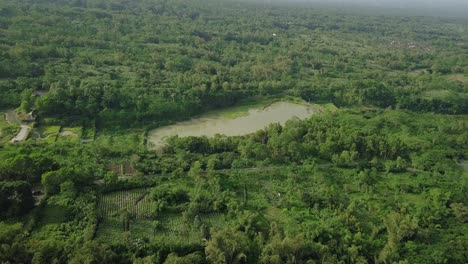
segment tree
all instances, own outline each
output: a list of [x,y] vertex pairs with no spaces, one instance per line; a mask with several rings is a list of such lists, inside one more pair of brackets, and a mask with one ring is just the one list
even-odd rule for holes
[[129,232],[130,231],[130,227],[131,215],[127,208],[125,208],[121,210],[120,217],[119,217],[123,227],[123,231],[125,232]]
[[113,184],[117,183],[118,179],[118,178],[117,174],[113,171],[111,171],[107,172],[104,176],[104,182],[107,184]]
[[153,237],[155,237],[157,232],[161,227],[161,225],[160,221],[156,220],[153,220],[152,223]]
[[192,165],[188,173],[189,176],[195,179],[195,178],[200,177],[203,171],[202,167],[201,166],[201,162],[199,161],[195,161]]
[[23,227],[22,223],[9,224],[2,222],[0,222],[0,244],[7,244],[11,243],[14,239],[21,231]]
[[86,241],[82,246],[75,250],[74,254],[68,262],[72,264],[89,263],[96,263],[109,264],[118,262],[119,260],[117,253],[113,252],[107,245],[100,243],[95,242],[97,241]]
[[274,239],[268,244],[264,247],[259,263],[273,263],[277,264],[284,263],[295,263],[302,262],[302,258],[304,253],[308,251],[305,245],[303,238],[299,236],[295,238],[285,238],[284,240],[280,241]]
[[164,264],[191,264],[204,263],[204,261],[201,253],[197,252],[183,256],[179,256],[175,253],[171,253],[169,254],[164,262]]
[[391,263],[399,258],[400,247],[400,243],[404,238],[408,238],[414,235],[417,230],[418,226],[418,220],[410,215],[403,215],[396,212],[391,212],[388,216],[384,221],[385,226],[387,230],[388,239],[386,244],[382,250],[379,255],[378,262],[381,263]]
[[247,257],[249,250],[249,243],[248,239],[244,233],[236,230],[229,229],[226,229],[213,232],[211,239],[207,243],[205,248],[205,252],[207,260],[211,263],[223,263],[230,264],[247,263],[248,260]]
[[450,206],[453,212],[453,213],[459,222],[464,223],[468,222],[468,208],[462,203],[451,203]]
[[33,91],[30,89],[25,89],[21,94],[21,103],[20,107],[21,111],[25,112],[26,113],[32,110],[32,107],[33,109],[35,99],[33,95]]
[[60,185],[63,181],[62,176],[59,171],[50,171],[52,172],[47,172],[41,175],[41,182],[43,185],[45,189],[46,194],[52,195],[58,193],[60,189]]
[[32,196],[31,185],[24,181],[15,181],[11,182],[0,182],[0,218],[16,217],[22,215],[26,213],[32,208],[34,204],[34,200]]
[[192,165],[188,173],[188,176],[192,178],[198,186],[199,185],[203,182],[203,169],[202,169],[200,161],[195,161]]

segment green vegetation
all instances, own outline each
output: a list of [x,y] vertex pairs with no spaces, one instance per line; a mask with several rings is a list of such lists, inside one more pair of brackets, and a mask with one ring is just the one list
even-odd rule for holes
[[464,84],[467,84],[468,82],[468,77],[467,75],[459,74],[456,74],[449,76],[450,81],[451,80],[458,81]]
[[[74,119],[95,120],[99,126],[117,126],[126,127],[145,124],[161,125],[174,120],[186,119],[202,111],[233,105],[240,100],[260,95],[292,94],[308,101],[332,102],[340,106],[360,104],[404,108],[413,110],[463,114],[467,112],[466,84],[445,76],[450,75],[459,79],[467,69],[465,21],[417,17],[409,19],[402,17],[343,14],[306,8],[265,8],[252,3],[241,7],[230,1],[199,0],[168,4],[163,1],[138,0],[128,4],[118,0],[105,3],[99,0],[77,1],[60,1],[56,5],[44,3],[31,5],[29,0],[21,1],[5,1],[2,5],[2,60],[0,64],[3,96],[0,102],[0,108],[20,106],[25,112],[35,108],[40,115],[58,117],[66,125]],[[424,96],[426,91],[442,88],[457,93],[455,97],[433,100]],[[223,26],[207,21],[223,21]],[[175,21],[183,26],[177,27]]]
[[39,140],[50,143],[54,143],[57,139],[58,138],[61,127],[59,126],[52,126],[42,125],[37,128],[36,129],[37,132],[39,136]]
[[[290,96],[272,96],[268,97],[255,97],[243,100],[239,102],[236,106],[225,109],[216,110],[210,111],[203,115],[208,117],[212,114],[223,117],[231,118],[235,118],[239,117],[246,116],[251,109],[259,108],[261,109],[266,107],[276,102],[281,101],[287,101],[299,104],[307,104],[307,102],[302,99],[298,97]],[[337,108],[331,103],[329,104],[323,104],[324,109],[329,109]]]
[[[357,13],[299,5],[283,5],[227,0],[5,0],[0,2],[0,109],[4,109],[0,119],[0,263],[401,263],[465,263],[468,258],[468,171],[468,24],[467,19]],[[152,129],[207,113],[233,118],[243,116],[251,108],[266,106],[278,100],[317,104],[317,113],[305,120],[293,119],[284,125],[272,124],[254,133],[235,137],[170,137],[165,147],[148,149],[148,133]],[[22,124],[31,128],[30,137],[23,142],[10,143]]]
[[19,126],[15,124],[12,124],[8,123],[6,119],[4,114],[2,114],[0,118],[0,144],[2,144],[2,145],[7,143],[16,135],[19,130]]
[[0,219],[2,219],[20,216],[31,209],[33,205],[33,198],[31,192],[31,187],[29,183],[22,181],[13,181],[11,182],[0,182],[0,207],[3,209],[0,213]]
[[263,107],[264,107],[276,101],[281,100],[277,98],[263,98],[261,99],[251,99],[245,100],[241,102],[236,106],[235,107],[231,107],[228,109],[214,110],[206,113],[205,116],[209,116],[211,114],[215,114],[219,116],[230,118],[234,118],[241,117],[247,115],[249,110],[254,108]]

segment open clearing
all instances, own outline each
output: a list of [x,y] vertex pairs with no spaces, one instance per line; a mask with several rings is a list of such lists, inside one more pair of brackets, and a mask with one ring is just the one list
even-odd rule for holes
[[155,147],[163,146],[165,138],[177,135],[180,137],[197,136],[204,136],[211,137],[219,134],[229,136],[237,136],[249,134],[264,128],[272,123],[278,123],[283,124],[287,121],[294,118],[304,119],[310,117],[318,110],[318,106],[307,104],[302,104],[284,101],[279,101],[259,107],[249,109],[245,115],[239,116],[234,118],[226,117],[223,112],[205,115],[201,117],[193,119],[189,121],[179,122],[173,125],[163,127],[150,131],[148,141],[152,143]]

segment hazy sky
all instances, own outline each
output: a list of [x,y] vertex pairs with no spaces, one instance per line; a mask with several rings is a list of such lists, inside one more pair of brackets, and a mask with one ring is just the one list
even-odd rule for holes
[[348,3],[355,3],[377,5],[424,5],[447,6],[468,6],[468,0],[273,0],[271,1],[294,2],[325,2]]
[[343,6],[350,6],[361,7],[363,6],[375,8],[389,8],[406,10],[417,11],[424,13],[439,14],[443,15],[452,13],[458,16],[466,17],[468,20],[468,0],[252,0],[257,2],[272,3],[276,2],[285,3],[320,3],[335,4]]

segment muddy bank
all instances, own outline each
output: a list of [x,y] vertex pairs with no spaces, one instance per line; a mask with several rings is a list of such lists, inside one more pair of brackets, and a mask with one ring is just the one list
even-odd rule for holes
[[173,125],[167,126],[152,130],[148,134],[148,142],[157,147],[164,145],[164,139],[171,136],[177,135],[181,137],[194,136],[206,136],[211,137],[217,134],[232,136],[236,136],[249,134],[264,128],[272,123],[278,123],[283,124],[288,120],[295,118],[303,119],[311,116],[318,109],[312,105],[292,103],[292,102],[281,101],[270,104],[265,107],[261,107],[250,109],[246,115],[235,118],[230,118],[223,116],[214,114],[193,119],[189,121],[180,122]]

